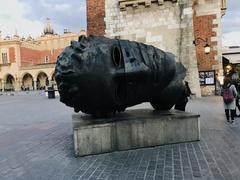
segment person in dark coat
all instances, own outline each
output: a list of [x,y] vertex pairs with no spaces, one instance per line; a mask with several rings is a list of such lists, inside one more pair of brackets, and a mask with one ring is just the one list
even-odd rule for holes
[[[236,101],[237,91],[235,85],[233,84],[233,80],[229,79],[230,78],[226,78],[224,79],[223,92],[225,88],[226,89],[230,89],[230,90],[234,97],[234,100],[232,102],[228,103],[227,103],[223,101],[224,105],[225,113],[227,120],[227,122],[229,122],[233,123],[234,122],[234,118],[236,113]],[[231,121],[230,121],[229,116],[230,118],[229,113],[231,116]],[[224,95],[223,96],[224,98]]]
[[188,98],[192,93],[189,86],[187,81],[185,81],[185,84],[184,89],[180,97],[176,103],[174,109],[182,111],[185,111],[185,108],[188,101]]

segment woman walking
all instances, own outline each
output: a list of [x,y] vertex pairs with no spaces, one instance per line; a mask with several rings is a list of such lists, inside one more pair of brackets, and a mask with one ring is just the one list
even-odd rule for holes
[[[229,122],[233,123],[234,121],[235,111],[236,107],[236,103],[237,91],[235,86],[228,77],[224,80],[223,91],[223,96],[224,104],[225,114],[228,122]],[[231,122],[230,119],[229,112],[231,116]]]

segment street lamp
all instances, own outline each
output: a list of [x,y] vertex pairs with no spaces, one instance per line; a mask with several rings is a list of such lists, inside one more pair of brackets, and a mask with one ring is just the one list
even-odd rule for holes
[[200,44],[200,41],[203,41],[205,43],[204,48],[204,50],[205,54],[209,54],[211,49],[209,44],[208,43],[208,39],[206,38],[205,40],[199,37],[199,38],[194,39],[193,44],[196,46]]

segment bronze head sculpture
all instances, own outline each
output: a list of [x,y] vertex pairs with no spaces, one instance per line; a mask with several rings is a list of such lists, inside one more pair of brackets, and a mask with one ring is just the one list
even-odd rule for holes
[[150,102],[155,109],[160,110],[169,110],[175,104],[184,88],[183,80],[185,76],[185,69],[181,63],[175,62],[174,55],[163,51],[152,46],[126,40],[110,39],[103,37],[88,36],[90,37],[80,36],[78,41],[72,41],[70,46],[65,49],[59,56],[57,62],[55,71],[58,88],[60,95],[60,101],[69,106],[74,107],[75,113],[80,111],[97,116],[105,116],[112,113],[124,111],[128,107],[144,102]]

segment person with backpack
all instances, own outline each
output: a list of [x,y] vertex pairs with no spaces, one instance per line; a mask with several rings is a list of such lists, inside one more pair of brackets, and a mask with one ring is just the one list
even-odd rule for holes
[[[229,122],[233,123],[234,121],[235,111],[236,107],[236,103],[237,91],[235,86],[231,81],[229,78],[225,78],[223,88],[223,98],[225,113],[227,120],[227,122]],[[231,116],[231,122],[230,119],[229,112]]]

